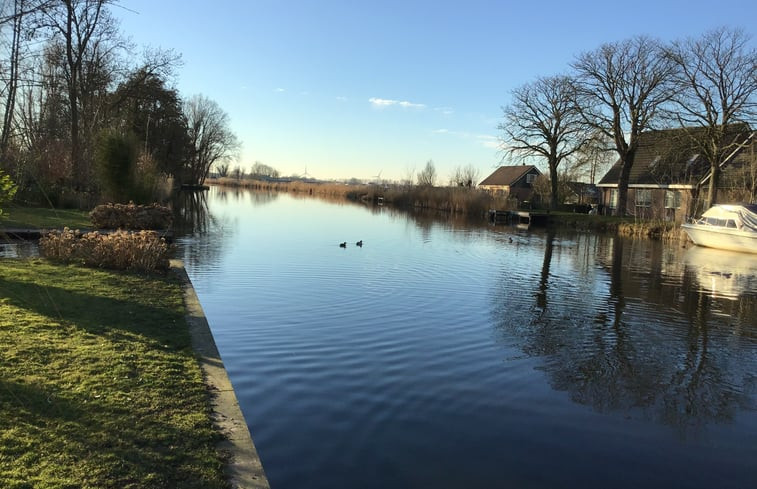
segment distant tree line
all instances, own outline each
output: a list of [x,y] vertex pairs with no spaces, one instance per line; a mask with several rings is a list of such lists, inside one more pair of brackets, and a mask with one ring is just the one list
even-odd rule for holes
[[170,176],[176,184],[202,184],[212,166],[235,156],[240,144],[230,128],[228,115],[213,101],[201,95],[182,97],[172,85],[175,70],[181,63],[180,56],[171,51],[145,49],[137,62],[132,61],[135,48],[119,30],[118,22],[110,13],[113,0],[8,0],[0,4],[0,166],[18,185],[19,193],[29,199],[48,200],[55,204],[89,205],[101,198],[148,200],[159,183]]
[[680,127],[700,154],[709,160],[712,174],[707,193],[707,206],[716,203],[721,164],[736,148],[728,133],[728,127],[742,123],[754,128],[757,117],[757,49],[752,45],[750,36],[740,29],[721,27],[694,38],[677,41],[667,44],[645,36],[604,44],[592,51],[581,53],[572,61],[570,73],[539,78],[512,91],[510,103],[503,107],[502,142],[509,155],[527,159],[536,158],[546,163],[550,177],[551,208],[557,207],[559,177],[558,170],[567,164],[588,171],[593,182],[598,164],[609,151],[620,163],[617,213],[625,213],[629,177],[638,148],[640,134],[650,129]]

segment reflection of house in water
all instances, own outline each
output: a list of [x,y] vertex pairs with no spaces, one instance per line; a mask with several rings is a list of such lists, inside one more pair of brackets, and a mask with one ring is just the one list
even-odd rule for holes
[[[519,348],[528,355],[539,358],[553,388],[568,392],[575,402],[588,405],[601,412],[618,412],[659,421],[685,431],[713,422],[727,422],[753,401],[754,392],[749,389],[756,363],[748,339],[757,336],[757,289],[743,292],[738,300],[719,299],[700,287],[696,272],[681,256],[685,249],[667,247],[661,242],[627,240],[613,237],[593,236],[572,254],[570,249],[548,234],[543,247],[544,259],[540,273],[531,274],[532,283],[509,287],[511,272],[503,269],[502,287],[507,299],[495,298],[492,309],[494,322],[511,344],[517,338]],[[586,268],[575,267],[586,255],[577,256],[587,246],[594,251]],[[734,337],[745,338],[743,342],[734,342]]]

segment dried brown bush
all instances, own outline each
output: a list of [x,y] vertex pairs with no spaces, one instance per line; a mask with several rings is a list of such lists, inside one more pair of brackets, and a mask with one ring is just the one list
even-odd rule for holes
[[90,218],[96,228],[103,229],[128,229],[132,230],[147,229],[165,229],[170,226],[172,219],[172,214],[170,209],[156,203],[148,205],[137,205],[132,202],[128,204],[106,204],[95,207],[90,214]]
[[90,232],[85,234],[66,228],[62,231],[53,231],[40,239],[39,246],[41,255],[52,260],[69,263],[76,263],[93,267],[135,271],[166,271],[169,265],[170,246],[155,231],[146,231],[132,232],[120,230],[109,234],[102,234],[98,232]]

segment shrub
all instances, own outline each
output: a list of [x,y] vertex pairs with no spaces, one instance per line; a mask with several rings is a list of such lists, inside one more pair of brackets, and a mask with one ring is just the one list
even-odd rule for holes
[[0,217],[3,213],[2,208],[3,204],[13,199],[14,196],[17,190],[17,187],[7,174],[0,171]]
[[148,205],[135,205],[132,201],[128,204],[106,204],[97,206],[90,214],[90,219],[95,227],[101,229],[128,229],[132,230],[149,229],[165,229],[170,226],[172,219],[172,214],[170,209],[156,203]]
[[95,155],[100,183],[107,196],[115,200],[123,201],[130,197],[135,186],[136,166],[138,154],[138,147],[134,135],[124,135],[109,129],[101,132],[97,141]]
[[41,238],[39,244],[40,254],[49,259],[66,263],[75,263],[93,267],[135,271],[163,271],[168,270],[170,247],[155,231],[130,232],[121,230],[110,234],[101,234],[97,232],[81,233],[65,227],[63,231],[54,231]]

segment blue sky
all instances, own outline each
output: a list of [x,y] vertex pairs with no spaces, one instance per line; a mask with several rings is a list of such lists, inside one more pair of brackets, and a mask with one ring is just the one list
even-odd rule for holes
[[446,183],[454,167],[473,163],[484,177],[502,162],[503,155],[498,149],[498,125],[511,90],[536,78],[565,72],[576,55],[606,43],[642,34],[666,40],[695,36],[721,25],[742,27],[753,36],[757,2],[724,0],[720,2],[648,0],[628,2],[589,1],[403,1],[266,0],[228,1],[127,0],[114,9],[124,32],[139,46],[170,48],[183,55],[175,83],[183,97],[201,93],[217,102],[230,116],[233,130],[243,143],[240,160],[231,164],[249,168],[256,160],[275,167],[284,175],[305,173],[323,179],[363,178],[401,179],[433,159],[440,181]]

